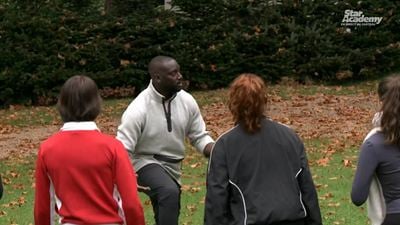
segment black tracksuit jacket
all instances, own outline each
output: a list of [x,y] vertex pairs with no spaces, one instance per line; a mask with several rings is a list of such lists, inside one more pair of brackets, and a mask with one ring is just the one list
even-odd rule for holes
[[254,134],[248,134],[239,124],[219,137],[214,147],[210,158],[207,179],[207,190],[205,206],[204,225],[266,225],[275,223],[305,220],[307,225],[322,225],[321,217],[316,190],[310,173],[303,143],[300,139],[291,129],[286,126],[268,119],[264,119],[260,131]]

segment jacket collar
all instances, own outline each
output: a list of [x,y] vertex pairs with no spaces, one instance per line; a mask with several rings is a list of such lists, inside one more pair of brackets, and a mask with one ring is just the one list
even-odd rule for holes
[[150,83],[148,87],[150,90],[151,96],[156,99],[160,101],[161,102],[162,102],[164,98],[164,101],[167,100],[171,100],[175,98],[180,91],[174,94],[171,98],[167,99],[165,97],[165,96],[158,92],[155,88],[152,83],[152,80],[150,80]]
[[68,122],[64,123],[63,127],[59,130],[64,131],[69,131],[86,130],[95,130],[100,131],[95,122],[91,121],[86,121],[82,122]]

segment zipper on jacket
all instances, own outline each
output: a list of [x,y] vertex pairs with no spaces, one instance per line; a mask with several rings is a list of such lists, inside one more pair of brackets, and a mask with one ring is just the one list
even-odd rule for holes
[[[162,98],[162,103],[166,119],[167,123],[167,126],[168,132],[172,132],[172,128],[171,113],[171,104],[172,100],[176,97],[176,94],[174,95],[168,100],[167,100],[164,98]],[[168,104],[166,108],[165,103],[165,102],[168,101]]]

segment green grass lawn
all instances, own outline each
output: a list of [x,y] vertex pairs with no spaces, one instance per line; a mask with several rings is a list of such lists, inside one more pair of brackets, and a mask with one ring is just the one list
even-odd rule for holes
[[[355,170],[355,161],[358,155],[358,148],[349,148],[344,151],[339,151],[333,154],[327,166],[311,165],[311,169],[316,187],[317,187],[319,197],[319,201],[324,223],[329,225],[348,224],[355,225],[368,224],[368,220],[366,216],[366,210],[365,205],[362,207],[357,207],[351,203],[350,196],[351,184]],[[308,149],[314,148],[319,149],[327,147],[318,140],[312,140],[305,143],[305,144]],[[315,160],[321,157],[320,153],[317,151],[308,153],[309,162]],[[346,162],[352,162],[348,165],[345,165]],[[323,140],[322,142],[326,142],[328,140]]]
[[[327,167],[312,166],[311,168],[318,191],[324,224],[345,224],[358,225],[367,224],[367,219],[365,215],[365,207],[358,208],[351,204],[349,197],[352,177],[354,172],[353,168],[343,167],[343,158],[347,158],[356,154],[357,149],[350,149],[348,151],[335,154]],[[26,159],[12,160],[2,160],[0,168],[0,172],[3,176],[6,184],[4,196],[0,203],[0,224],[8,225],[15,224],[24,225],[33,224],[33,202],[34,190],[33,185],[34,181],[33,176],[35,157],[27,157]],[[181,209],[180,224],[187,225],[193,225],[202,224],[204,211],[205,181],[205,174],[207,162],[202,156],[193,150],[190,150],[184,163],[183,172],[183,191],[181,205]],[[150,202],[144,194],[140,194],[145,212],[147,224],[153,225],[153,216]],[[309,154],[309,158],[313,158],[314,154]]]
[[24,225],[33,224],[33,207],[34,189],[33,185],[34,181],[33,177],[35,157],[31,156],[23,159],[3,160],[0,165],[0,172],[2,175],[4,186],[4,190],[3,197],[0,201],[0,224],[8,225],[15,224]]
[[[348,146],[332,153],[327,164],[316,163],[323,157],[325,148],[331,140],[316,138],[312,138],[305,141],[311,168],[318,193],[324,224],[331,225],[347,224],[354,225],[361,225],[368,224],[365,207],[355,207],[350,200],[350,190],[358,153],[358,146]],[[34,181],[33,177],[35,160],[35,155],[29,156],[4,158],[0,163],[0,172],[3,177],[5,185],[4,197],[0,201],[0,225],[26,225],[33,224],[33,209]],[[183,163],[182,191],[180,225],[198,225],[203,224],[206,167],[208,161],[191,147],[187,146],[187,155]],[[54,107],[21,107],[17,109],[0,110],[0,117],[5,118],[1,123],[6,126],[12,126],[21,129],[28,127],[38,127],[53,124],[60,124],[57,113]],[[334,87],[313,86],[309,87],[298,87],[294,88],[278,86],[270,87],[271,91],[277,93],[284,99],[290,98],[293,94],[306,95],[313,95],[317,93],[324,93],[332,95],[351,95],[363,92],[373,91],[375,83],[369,83],[358,86]],[[226,100],[226,89],[206,92],[195,92],[194,95],[201,107]],[[131,99],[123,99],[121,100],[108,100],[104,102],[103,116],[118,119]],[[150,202],[144,194],[140,193],[148,225],[154,225],[152,209]]]

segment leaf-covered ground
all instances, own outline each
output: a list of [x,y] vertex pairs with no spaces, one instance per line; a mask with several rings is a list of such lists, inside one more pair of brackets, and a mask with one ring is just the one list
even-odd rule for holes
[[[273,119],[291,126],[304,140],[318,138],[329,139],[340,146],[352,144],[358,144],[370,127],[370,122],[374,113],[378,108],[378,103],[374,92],[370,93],[363,91],[358,93],[344,94],[340,92],[341,86],[335,89],[339,94],[331,93],[299,94],[295,89],[283,95],[276,86],[268,97],[270,102],[266,114]],[[0,159],[34,153],[37,149],[39,143],[60,128],[61,124],[54,108],[41,107],[41,111],[36,112],[30,108],[16,106],[0,112],[1,119],[0,124]],[[225,90],[220,90],[209,93],[194,93],[195,97],[200,98],[199,103],[201,107],[203,116],[212,135],[216,137],[232,126],[231,116],[225,104],[227,94]],[[103,132],[114,135],[119,121],[119,115],[124,111],[125,104],[119,103],[115,105],[106,105],[101,116],[97,122]],[[29,125],[30,119],[47,113],[47,117],[52,117],[51,121],[36,121]],[[128,99],[123,102],[129,104]],[[28,115],[25,111],[30,111]],[[325,87],[326,91],[330,89]]]
[[[305,142],[313,175],[318,191],[325,224],[365,224],[366,218],[363,212],[364,208],[359,208],[362,221],[355,223],[352,214],[347,215],[347,211],[357,209],[352,207],[348,197],[351,180],[357,160],[358,148],[365,135],[371,127],[371,119],[379,106],[375,91],[375,83],[366,83],[361,85],[344,87],[338,86],[331,87],[319,86],[281,85],[270,87],[269,106],[266,114],[273,119],[288,125],[294,129]],[[17,196],[12,199],[3,198],[0,202],[0,221],[4,221],[8,224],[26,224],[23,222],[16,222],[17,219],[8,219],[7,209],[22,207],[31,200],[34,184],[32,177],[33,171],[32,166],[39,143],[58,130],[61,124],[56,111],[54,107],[31,107],[13,106],[6,110],[0,110],[0,171],[3,176],[6,190],[5,194],[12,194],[17,190],[21,190]],[[201,224],[194,219],[194,214],[201,221],[205,180],[204,167],[207,162],[193,151],[189,151],[184,163],[184,178],[186,182],[182,188],[185,195],[183,199],[182,224]],[[205,92],[195,92],[194,96],[198,101],[208,128],[215,138],[232,126],[231,116],[225,105],[227,90],[217,90]],[[105,101],[103,111],[97,122],[102,131],[111,135],[115,135],[120,116],[131,99]],[[149,202],[145,201],[146,210],[151,218],[151,212]],[[17,180],[25,176],[29,177],[29,182]],[[26,165],[28,169],[21,169],[18,165]],[[32,209],[24,209],[29,215]]]

